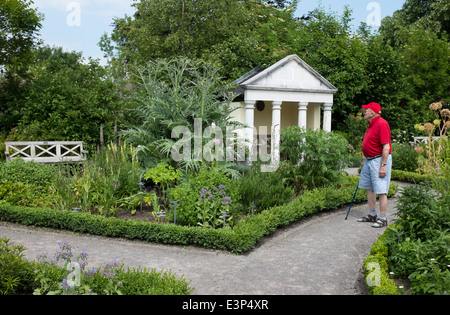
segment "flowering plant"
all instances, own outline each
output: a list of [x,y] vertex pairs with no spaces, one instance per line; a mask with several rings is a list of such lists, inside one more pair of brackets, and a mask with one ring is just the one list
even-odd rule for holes
[[[226,220],[226,217],[222,215],[222,220],[219,215],[229,211],[229,207],[233,202],[230,196],[227,196],[225,190],[227,186],[222,184],[217,187],[213,184],[211,189],[202,188],[200,192],[200,197],[197,206],[199,211],[198,214],[198,219],[201,221],[197,223],[203,227],[210,227],[214,228],[218,227],[221,221]],[[228,221],[232,220],[232,216],[228,217]]]
[[[59,248],[52,257],[45,253],[37,255],[37,262],[41,265],[36,270],[36,281],[40,283],[39,287],[34,292],[35,295],[47,294],[52,295],[60,294],[64,295],[85,294],[95,294],[93,290],[95,283],[102,283],[102,294],[121,294],[120,290],[121,282],[115,280],[116,274],[122,269],[123,265],[114,260],[113,263],[107,264],[98,268],[93,268],[88,271],[86,267],[88,264],[87,260],[88,254],[84,248],[79,255],[75,256],[71,245],[67,243],[58,243]],[[56,277],[61,282],[54,281]],[[58,266],[64,268],[54,268]]]
[[[435,118],[432,123],[428,122],[423,125],[418,124],[414,125],[415,129],[425,133],[428,137],[426,149],[427,159],[419,159],[419,170],[425,173],[432,173],[436,169],[440,169],[442,161],[441,155],[448,141],[447,131],[450,127],[450,110],[446,108],[442,109],[443,105],[443,102],[436,102],[431,104],[429,108],[434,112]],[[437,130],[440,139],[437,140],[433,137],[436,133]],[[417,153],[421,153],[419,148]],[[437,142],[437,148],[435,147]]]

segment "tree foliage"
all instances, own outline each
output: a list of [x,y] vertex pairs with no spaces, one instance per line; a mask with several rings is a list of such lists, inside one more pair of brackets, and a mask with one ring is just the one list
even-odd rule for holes
[[288,30],[293,28],[293,17],[296,1],[267,1],[273,4],[262,1],[247,0],[239,1],[224,1],[208,0],[204,1],[174,0],[143,0],[132,4],[136,9],[134,16],[126,16],[122,18],[116,18],[113,23],[114,31],[109,37],[106,33],[101,39],[100,46],[113,63],[127,69],[127,65],[143,65],[150,60],[157,58],[167,58],[181,56],[193,59],[202,59],[214,62],[221,68],[221,75],[228,79],[235,79],[241,75],[243,69],[247,71],[260,64],[261,61],[271,61],[281,55],[275,50],[281,50],[279,43],[284,41],[284,29]]
[[395,54],[396,62],[402,70],[404,85],[402,102],[394,104],[398,108],[408,108],[412,113],[409,120],[411,125],[430,118],[428,108],[430,103],[442,101],[446,104],[450,101],[450,94],[448,83],[450,79],[449,41],[450,21],[450,2],[433,0],[406,0],[401,10],[395,11],[392,17],[388,17],[383,20],[380,29],[380,33],[383,39],[393,50]]
[[[368,27],[362,27],[357,33],[352,28],[352,11],[347,7],[341,17],[320,7],[301,18],[294,17],[294,13],[298,5],[297,1],[282,2],[258,1],[181,1],[171,0],[163,1],[141,0],[135,4],[137,11],[133,17],[118,18],[114,20],[115,29],[110,36],[104,35],[101,42],[102,48],[109,56],[116,69],[123,69],[126,73],[129,65],[142,64],[151,59],[184,56],[201,59],[214,63],[218,66],[221,76],[227,81],[233,81],[256,66],[269,66],[289,54],[297,54],[337,87],[339,91],[336,96],[333,118],[333,128],[345,128],[343,123],[349,115],[358,111],[362,103],[377,100],[388,108],[393,108],[402,102],[404,88],[402,71],[392,48],[377,35],[371,33]],[[393,121],[400,122],[404,115]]]
[[83,60],[81,53],[73,52],[64,52],[62,48],[40,47],[35,52],[34,63],[29,66],[26,76],[29,80],[21,79],[23,83],[15,100],[8,103],[9,114],[0,116],[4,123],[12,128],[7,140],[32,141],[82,140],[93,146],[100,143],[100,126],[103,125],[105,141],[113,140],[113,126],[115,119],[114,111],[118,111],[120,104],[117,91],[112,80],[108,79],[106,70],[95,60]]
[[23,67],[30,58],[32,49],[37,43],[37,32],[40,28],[43,17],[36,9],[29,8],[33,1],[17,0],[2,0],[0,4],[0,66],[7,68],[13,67],[17,69]]

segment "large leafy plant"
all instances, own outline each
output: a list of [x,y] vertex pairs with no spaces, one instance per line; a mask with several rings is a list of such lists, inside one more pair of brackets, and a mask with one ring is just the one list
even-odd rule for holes
[[282,166],[282,173],[288,174],[291,183],[293,182],[298,190],[302,188],[312,188],[324,186],[335,182],[339,179],[340,172],[343,167],[343,161],[347,151],[348,144],[344,137],[332,132],[328,133],[322,130],[308,130],[302,129],[297,126],[292,126],[282,130],[281,135],[281,143],[280,148],[283,160],[285,160]]
[[149,62],[147,66],[136,68],[133,76],[138,92],[135,96],[136,105],[135,120],[130,122],[130,128],[123,132],[129,141],[135,145],[140,160],[147,169],[163,161],[176,168],[182,168],[188,170],[198,169],[203,161],[198,156],[194,156],[194,150],[188,153],[189,158],[176,162],[171,157],[171,149],[179,139],[172,138],[172,131],[177,127],[186,127],[192,136],[187,141],[191,142],[191,148],[194,148],[194,136],[205,143],[212,139],[205,139],[194,132],[195,120],[201,123],[201,131],[210,126],[214,126],[225,134],[226,128],[236,126],[236,122],[230,121],[230,113],[234,110],[231,105],[233,94],[221,83],[221,79],[216,68],[209,64],[184,58],[178,58],[169,60],[161,59]]
[[218,219],[218,213],[222,210],[226,209],[232,214],[239,210],[240,204],[234,201],[239,200],[239,188],[237,180],[232,179],[229,172],[222,167],[203,165],[198,172],[189,174],[183,182],[170,191],[171,200],[175,200],[181,202],[177,208],[177,223],[183,225],[197,226],[199,223],[204,226],[207,225],[203,223],[209,222],[208,226],[214,226],[213,220]]

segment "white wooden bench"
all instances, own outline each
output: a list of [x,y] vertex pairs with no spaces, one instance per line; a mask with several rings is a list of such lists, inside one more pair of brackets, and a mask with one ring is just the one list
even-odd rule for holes
[[88,152],[83,149],[83,141],[37,141],[35,142],[6,142],[6,161],[10,161],[15,158],[21,158],[26,161],[32,161],[40,163],[49,163],[72,162],[81,162],[86,160],[86,155]]
[[[428,144],[429,137],[413,137],[414,139],[414,144],[417,145],[423,143]],[[436,141],[440,139],[440,137],[432,137],[433,141]]]

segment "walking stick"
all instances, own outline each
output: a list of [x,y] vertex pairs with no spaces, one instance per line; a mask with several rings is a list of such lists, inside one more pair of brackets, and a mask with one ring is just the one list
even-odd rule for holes
[[[347,219],[349,214],[353,203],[355,199],[358,189],[359,189],[360,179],[359,179],[356,189],[354,193],[353,198],[349,207],[347,214],[345,218],[346,221]],[[361,167],[363,168],[365,166]],[[362,172],[362,168],[361,171]]]
[[347,214],[345,218],[346,221],[347,219],[349,214],[353,203],[357,193],[359,186],[359,182],[358,180],[358,184],[354,193],[353,198],[349,207]]

